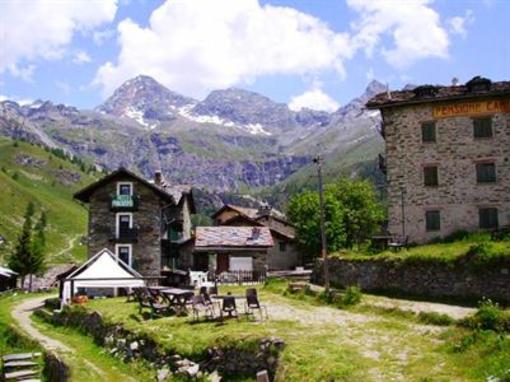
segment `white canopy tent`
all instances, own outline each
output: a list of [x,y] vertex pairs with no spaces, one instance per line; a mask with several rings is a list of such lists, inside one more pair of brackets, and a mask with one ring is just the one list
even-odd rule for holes
[[62,304],[64,305],[69,303],[78,288],[127,288],[142,287],[146,285],[143,276],[114,255],[112,252],[105,248],[99,252],[63,280]]
[[15,277],[18,273],[15,272],[8,268],[0,266],[0,276],[5,276],[3,277],[10,278]]

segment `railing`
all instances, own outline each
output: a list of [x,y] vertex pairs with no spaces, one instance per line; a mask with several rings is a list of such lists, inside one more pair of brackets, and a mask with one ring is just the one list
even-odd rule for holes
[[386,157],[381,154],[380,154],[378,156],[378,165],[381,172],[386,175],[387,171]]
[[135,195],[115,195],[111,197],[110,209],[116,211],[133,211],[138,209],[139,202],[139,198]]
[[[216,276],[218,282],[222,284],[237,284],[241,285],[247,283],[261,283],[265,282],[266,278],[266,272],[262,271],[255,271],[239,270],[237,271],[231,271],[218,273]],[[214,273],[209,271],[208,276],[208,281],[214,281]]]
[[114,236],[114,240],[118,242],[134,242],[138,241],[138,228],[127,228],[119,230],[118,234]]

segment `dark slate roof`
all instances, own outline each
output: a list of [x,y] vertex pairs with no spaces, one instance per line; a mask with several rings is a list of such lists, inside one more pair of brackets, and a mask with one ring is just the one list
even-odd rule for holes
[[434,102],[438,102],[448,100],[455,100],[470,99],[491,96],[506,96],[510,95],[510,81],[493,82],[488,79],[477,76],[472,79],[463,85],[453,86],[443,86],[425,85],[419,86],[411,90],[404,90],[379,93],[367,102],[366,107],[370,109],[379,109],[387,107]]
[[191,213],[196,213],[193,199],[191,186],[183,185],[172,185],[164,180],[161,185],[157,185],[153,182],[146,179],[120,166],[120,168],[107,175],[96,182],[91,184],[83,189],[74,194],[74,198],[83,202],[87,203],[90,201],[90,197],[95,190],[103,186],[118,177],[127,176],[136,180],[150,188],[162,198],[178,205],[183,197],[188,196],[190,203]]
[[211,227],[196,227],[195,240],[195,248],[200,249],[224,247],[235,248],[268,248],[273,246],[272,236],[268,227],[250,227],[228,226],[213,226]]
[[[251,219],[257,219],[265,215],[261,214],[259,209],[255,208],[251,208],[243,207],[231,204],[226,204],[212,215],[213,219],[219,215],[224,211],[228,209],[238,212],[238,213],[247,217]],[[272,207],[269,211],[270,216],[278,218],[282,220],[285,220],[285,215],[281,212],[273,208]]]

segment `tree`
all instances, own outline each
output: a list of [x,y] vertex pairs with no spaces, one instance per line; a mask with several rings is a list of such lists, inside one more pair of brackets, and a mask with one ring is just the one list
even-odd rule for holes
[[[342,179],[337,182],[326,187],[324,192],[325,204],[325,210],[326,232],[328,252],[333,252],[343,248],[351,248],[362,243],[372,235],[384,218],[384,211],[377,199],[372,185],[367,181]],[[296,237],[299,245],[308,255],[315,256],[319,254],[321,249],[320,234],[320,221],[319,198],[318,191],[306,191],[292,197],[288,206],[288,214],[290,221],[296,226]]]
[[384,219],[384,211],[382,205],[378,202],[373,185],[368,180],[351,180],[343,178],[336,183],[332,189],[335,194],[336,199],[340,202],[344,209],[343,224],[346,235],[345,247],[351,248],[355,245],[359,245],[367,240],[377,229]]
[[[299,245],[306,254],[306,259],[311,259],[320,254],[321,246],[319,197],[318,192],[312,191],[307,191],[293,196],[289,202],[288,213],[289,218],[296,228],[296,237]],[[326,187],[324,194],[325,226],[325,230],[327,241],[328,252],[336,251],[342,247],[345,240],[345,232],[342,223],[343,208],[336,198],[330,187]]]
[[9,267],[18,273],[21,278],[21,283],[23,287],[26,276],[30,275],[29,290],[32,290],[32,275],[41,273],[44,268],[44,246],[45,244],[44,229],[46,225],[46,215],[42,214],[37,225],[37,230],[35,240],[34,237],[34,229],[32,220],[35,212],[34,204],[31,201],[27,206],[24,218],[24,223],[21,232],[18,237],[17,243],[13,252],[9,259]]

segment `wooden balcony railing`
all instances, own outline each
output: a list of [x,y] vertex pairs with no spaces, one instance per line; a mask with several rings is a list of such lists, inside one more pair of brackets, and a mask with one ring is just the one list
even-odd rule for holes
[[115,195],[111,197],[110,206],[111,211],[134,211],[138,210],[139,200],[138,196],[134,195]]

